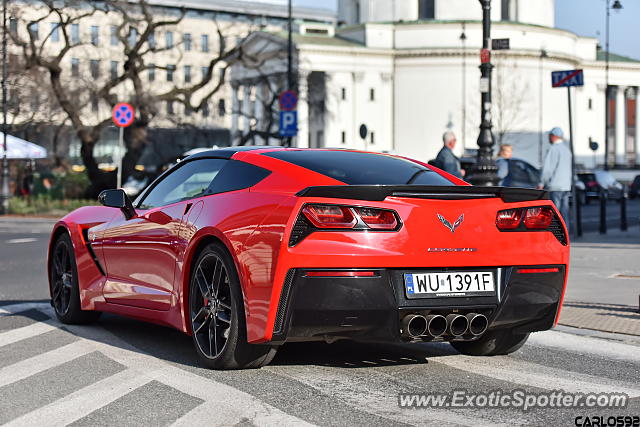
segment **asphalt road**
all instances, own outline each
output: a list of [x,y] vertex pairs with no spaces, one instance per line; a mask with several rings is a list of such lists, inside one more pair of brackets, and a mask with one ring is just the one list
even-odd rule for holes
[[[85,326],[63,326],[56,321],[48,304],[44,266],[49,224],[38,222],[0,222],[0,424],[15,425],[237,425],[439,425],[574,425],[576,416],[640,416],[640,338],[609,334],[590,334],[580,330],[565,328],[533,334],[524,348],[509,356],[478,358],[461,356],[447,344],[381,345],[341,342],[330,344],[319,343],[283,345],[272,364],[259,370],[220,372],[199,368],[190,338],[178,331],[106,314],[96,324]],[[564,408],[495,408],[477,407],[452,408],[400,408],[399,393],[446,393],[465,389],[470,395],[499,390],[503,395],[516,390],[539,394],[561,389],[569,393],[627,393],[631,398],[626,409]]]

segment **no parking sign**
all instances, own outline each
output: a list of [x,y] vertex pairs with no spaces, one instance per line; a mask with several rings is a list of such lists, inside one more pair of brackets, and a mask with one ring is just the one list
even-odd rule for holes
[[114,107],[112,111],[112,119],[115,125],[119,127],[128,127],[133,123],[135,115],[135,110],[130,104],[126,103],[117,103]]

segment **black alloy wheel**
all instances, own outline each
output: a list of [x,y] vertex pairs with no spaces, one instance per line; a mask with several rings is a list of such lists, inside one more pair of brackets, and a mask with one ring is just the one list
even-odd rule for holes
[[81,309],[76,261],[72,242],[68,234],[64,233],[58,237],[53,247],[50,258],[50,280],[51,302],[57,318],[62,322],[68,324],[77,324],[88,323],[97,320],[101,313],[94,311],[86,311]]
[[210,244],[203,249],[192,266],[189,293],[189,317],[193,340],[200,361],[207,367],[214,369],[233,369],[258,368],[270,362],[275,355],[276,347],[270,345],[252,344],[247,343],[246,325],[243,298],[239,279],[232,258],[222,244]]
[[221,259],[215,253],[210,253],[201,259],[194,272],[194,279],[197,285],[190,306],[190,311],[195,342],[201,352],[207,357],[213,359],[221,354],[229,337],[232,315],[230,290],[228,273]]

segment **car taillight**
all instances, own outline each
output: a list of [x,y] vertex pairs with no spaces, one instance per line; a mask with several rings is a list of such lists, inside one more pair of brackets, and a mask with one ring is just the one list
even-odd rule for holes
[[527,209],[524,217],[524,224],[526,228],[531,229],[547,229],[550,225],[553,220],[554,216],[553,210],[548,207],[536,207]]
[[373,208],[355,208],[355,210],[366,225],[372,229],[381,230],[390,230],[395,229],[398,224],[398,222],[392,211]]
[[313,225],[319,228],[352,228],[356,225],[357,221],[350,208],[342,206],[330,205],[311,204],[305,206],[302,212]]
[[289,246],[293,247],[312,233],[320,231],[332,231],[337,230],[381,232],[389,232],[398,231],[402,225],[399,215],[393,210],[368,207],[322,204],[310,203],[303,206],[293,226],[289,240]]
[[498,229],[503,230],[510,230],[518,228],[521,222],[522,218],[522,209],[511,209],[507,210],[503,210],[498,212],[496,218],[496,225]]

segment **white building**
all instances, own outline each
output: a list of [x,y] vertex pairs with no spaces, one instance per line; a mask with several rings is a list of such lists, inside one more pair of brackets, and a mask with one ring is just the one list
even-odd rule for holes
[[[480,123],[479,54],[482,40],[481,7],[477,0],[339,0],[338,27],[298,21],[294,38],[300,84],[299,133],[293,144],[302,147],[345,147],[394,152],[424,160],[433,159],[440,148],[442,132],[450,128],[458,134],[458,154],[465,148],[475,148]],[[606,82],[604,54],[598,47],[597,40],[554,28],[554,0],[494,0],[492,11],[492,38],[510,38],[510,50],[493,51],[493,128],[497,142],[514,144],[514,155],[539,166],[547,146],[546,131],[560,125],[569,134],[567,90],[551,88],[551,71],[583,68],[585,85],[572,90],[574,142],[577,162],[589,167],[603,163],[606,127]],[[610,164],[638,165],[638,110],[636,103],[640,81],[640,61],[610,54],[609,80],[609,128]],[[266,62],[259,70],[237,66],[232,71],[233,99],[260,99],[267,87],[272,92],[282,87],[286,64],[282,61],[286,42],[285,33],[256,33],[247,40],[246,49],[254,52]],[[241,121],[238,108],[234,108],[233,129],[236,140],[250,129],[268,126],[266,113],[256,106],[259,117],[254,124]],[[361,139],[358,130],[362,123],[370,130],[367,139]],[[599,142],[595,155],[589,148],[589,140]]]

